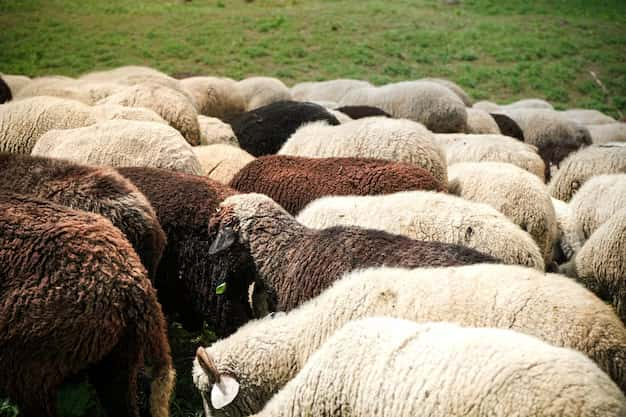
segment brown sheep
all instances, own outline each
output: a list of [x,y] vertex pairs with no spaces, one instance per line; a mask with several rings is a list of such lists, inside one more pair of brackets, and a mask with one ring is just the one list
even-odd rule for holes
[[428,171],[412,164],[365,158],[310,158],[293,156],[278,155],[261,157],[249,163],[239,171],[231,181],[229,185],[241,192],[260,193],[265,194],[285,208],[293,216],[315,199],[329,195],[366,195],[387,194],[401,191],[418,190],[426,190],[445,191],[445,187]]
[[145,359],[151,363],[153,372],[150,403],[152,417],[167,417],[174,378],[165,320],[154,291],[136,254],[121,232],[102,216],[72,209],[49,202],[0,191],[0,322],[0,391],[17,404],[23,417],[52,417],[56,415],[56,397],[59,386],[68,378],[86,370],[109,416],[138,416],[137,395],[137,374]]

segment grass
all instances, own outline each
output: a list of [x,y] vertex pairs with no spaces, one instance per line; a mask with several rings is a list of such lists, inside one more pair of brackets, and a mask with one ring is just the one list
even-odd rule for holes
[[[506,102],[526,97],[539,97],[549,100],[559,108],[576,107],[596,108],[615,116],[626,110],[626,1],[619,0],[462,0],[460,5],[450,6],[438,0],[259,0],[249,3],[242,0],[192,0],[106,0],[0,0],[0,72],[34,76],[52,74],[75,76],[85,72],[132,64],[149,65],[171,74],[208,74],[241,78],[252,75],[277,76],[287,83],[343,77],[363,79],[379,84],[428,76],[444,77],[456,81],[475,98]],[[176,326],[170,326],[170,336],[178,370],[178,384],[172,411],[174,417],[193,417],[202,415],[198,396],[191,385],[189,364],[202,335],[188,333]],[[70,397],[83,399],[70,405],[77,408],[90,406],[88,388],[79,386]],[[15,416],[16,409],[0,398],[0,416]],[[606,95],[591,75],[592,70],[607,88]]]
[[[236,78],[259,74],[279,77],[287,83],[343,77],[366,79],[378,84],[427,76],[441,76],[457,81],[475,98],[506,102],[525,97],[542,97],[560,107],[592,107],[614,115],[626,109],[626,3],[622,0],[517,0],[465,0],[453,7],[439,0],[259,0],[249,3],[242,0],[205,1],[159,0],[108,0],[104,2],[73,0],[0,0],[0,72],[34,75],[59,74],[74,76],[88,71],[130,64],[149,65],[171,74],[180,73],[224,75]],[[589,74],[595,72],[608,91],[608,97]]]

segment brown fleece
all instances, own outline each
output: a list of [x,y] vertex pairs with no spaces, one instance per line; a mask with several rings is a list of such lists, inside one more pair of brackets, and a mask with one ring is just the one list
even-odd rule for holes
[[[165,320],[153,288],[138,257],[121,232],[100,215],[75,210],[49,202],[0,191],[0,315],[0,391],[16,403],[24,417],[50,417],[56,414],[55,402],[58,386],[70,377],[86,369],[110,415],[138,416],[136,374],[146,358],[151,362],[157,381],[161,381],[164,375],[171,375],[172,367]],[[158,389],[162,403],[154,409],[167,409],[170,392],[165,395]]]
[[230,247],[226,252],[247,251],[241,255],[250,257],[256,268],[257,282],[261,282],[270,299],[268,306],[269,311],[288,311],[316,296],[347,272],[357,269],[382,266],[414,268],[421,267],[450,266],[498,262],[495,258],[463,246],[432,241],[420,241],[376,230],[341,226],[318,230],[308,228],[300,224],[291,216],[274,205],[278,210],[261,208],[250,219],[237,219],[233,207],[225,206],[218,211],[211,221],[210,229],[217,231],[226,228],[233,230],[242,245]]
[[294,216],[310,202],[321,197],[331,195],[372,195],[393,193],[403,191],[426,190],[445,191],[445,187],[428,171],[412,164],[365,158],[312,158],[278,155],[273,155],[259,158],[249,163],[240,170],[231,181],[229,185],[241,192],[251,192],[265,194],[281,205]]
[[343,106],[335,109],[335,110],[345,114],[352,119],[358,119],[368,117],[386,117],[391,118],[392,116],[386,112],[379,108],[371,106]]
[[[245,271],[248,266],[236,259],[230,260],[224,255],[209,256],[208,249],[214,237],[209,235],[208,222],[223,199],[236,193],[231,188],[204,177],[151,168],[120,168],[119,172],[134,183],[150,201],[167,236],[167,245],[156,276],[155,285],[165,312],[169,314],[178,314],[181,322],[187,329],[199,329],[204,318],[219,337],[230,334],[250,318],[247,289],[251,282],[248,278],[252,274]],[[216,295],[216,288],[224,281],[228,282],[226,294]],[[238,264],[230,275],[226,275],[227,269],[221,265],[226,262]]]
[[35,198],[46,200],[69,207],[97,213],[107,218],[124,233],[141,259],[151,278],[153,278],[165,247],[165,235],[158,222],[155,212],[146,199],[132,183],[124,178],[112,168],[79,165],[68,161],[14,154],[0,153],[0,189]]

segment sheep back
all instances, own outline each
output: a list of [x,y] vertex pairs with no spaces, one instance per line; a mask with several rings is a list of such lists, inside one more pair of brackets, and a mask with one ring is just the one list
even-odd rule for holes
[[12,100],[12,92],[9,86],[1,76],[0,77],[0,104],[4,104],[4,103]]
[[482,110],[470,108],[467,108],[467,127],[466,132],[472,134],[501,134],[501,132],[498,125],[492,116],[488,113]]
[[587,126],[594,144],[603,144],[611,142],[626,142],[626,123],[622,122],[614,123],[598,125],[591,125]]
[[368,117],[376,117],[381,116],[390,118],[391,116],[386,112],[376,107],[370,106],[343,106],[336,108],[336,110],[345,114],[354,120],[363,118]]
[[240,148],[226,144],[214,144],[210,145],[193,147],[194,153],[200,162],[204,175],[215,181],[219,182],[223,184],[227,184],[236,176],[238,172],[248,164],[255,160],[253,156]]
[[311,101],[328,101],[339,102],[349,91],[360,88],[373,86],[369,82],[360,80],[346,79],[337,79],[328,81],[312,82],[307,82],[294,85],[290,90],[294,100]]
[[194,100],[194,104],[199,114],[224,120],[231,118],[245,111],[246,109],[246,102],[237,85],[237,82],[229,78],[207,77],[191,77],[180,80],[180,85],[187,90]]
[[201,144],[203,145],[224,144],[228,144],[239,148],[239,144],[231,126],[227,123],[221,121],[220,119],[199,115],[198,118],[198,124],[200,129],[201,139]]
[[246,110],[248,111],[280,101],[286,101],[293,100],[289,88],[283,82],[278,79],[270,77],[250,77],[237,82],[237,86],[246,101]]

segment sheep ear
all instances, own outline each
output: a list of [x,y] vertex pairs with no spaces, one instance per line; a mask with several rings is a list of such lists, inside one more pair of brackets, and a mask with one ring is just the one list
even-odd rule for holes
[[217,235],[215,239],[211,245],[209,249],[209,255],[213,255],[218,253],[232,246],[236,239],[236,235],[234,231],[231,227],[224,227],[219,230]]
[[213,385],[211,392],[211,403],[214,409],[220,409],[228,405],[235,399],[239,391],[239,383],[233,378],[227,375],[222,375],[219,381]]

